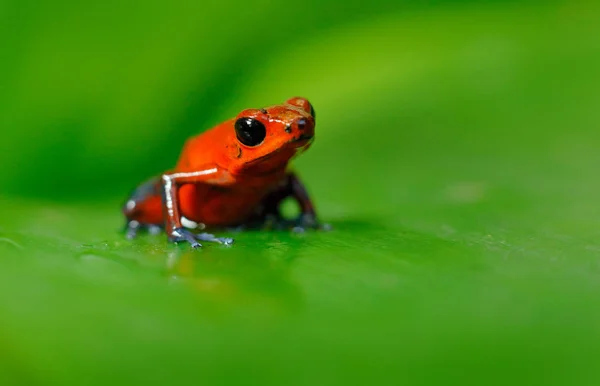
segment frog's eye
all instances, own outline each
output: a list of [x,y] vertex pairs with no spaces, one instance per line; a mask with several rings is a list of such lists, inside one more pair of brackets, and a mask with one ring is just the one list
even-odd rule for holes
[[266,129],[263,123],[254,118],[243,117],[236,120],[235,125],[236,136],[239,141],[243,144],[247,146],[256,146],[262,143],[266,136]]

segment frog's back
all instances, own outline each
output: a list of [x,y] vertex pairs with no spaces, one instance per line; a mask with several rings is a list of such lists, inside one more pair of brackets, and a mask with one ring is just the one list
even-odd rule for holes
[[227,153],[232,151],[230,143],[233,143],[233,137],[232,130],[233,120],[228,120],[223,123],[197,135],[189,139],[185,144],[175,168],[176,171],[198,171],[206,168],[210,168],[218,165],[222,169],[227,170]]

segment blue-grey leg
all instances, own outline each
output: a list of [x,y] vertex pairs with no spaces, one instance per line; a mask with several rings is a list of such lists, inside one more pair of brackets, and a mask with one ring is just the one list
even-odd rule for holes
[[135,220],[131,220],[126,223],[125,229],[125,235],[127,239],[132,239],[136,238],[139,232],[144,230],[150,234],[155,235],[160,234],[163,230],[161,226],[154,224],[142,224]]
[[184,242],[188,242],[192,248],[197,249],[203,246],[197,242],[195,234],[187,229],[183,228],[175,228],[169,236],[170,241],[177,243]]

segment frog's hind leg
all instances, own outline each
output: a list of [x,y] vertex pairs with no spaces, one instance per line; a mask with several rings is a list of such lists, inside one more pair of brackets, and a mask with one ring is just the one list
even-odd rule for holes
[[[295,232],[303,232],[307,229],[331,230],[331,225],[318,222],[313,203],[304,186],[295,173],[289,173],[279,188],[264,197],[258,211],[253,216],[246,225],[250,227],[255,227],[270,228],[280,230],[289,229]],[[300,215],[294,219],[288,219],[284,218],[280,207],[282,202],[289,197],[293,198],[298,204],[300,208]]]
[[127,238],[132,239],[136,237],[141,230],[146,231],[151,234],[157,234],[161,232],[164,226],[164,222],[162,208],[162,202],[160,178],[156,177],[145,182],[135,189],[122,207],[122,211],[126,219],[125,232]]

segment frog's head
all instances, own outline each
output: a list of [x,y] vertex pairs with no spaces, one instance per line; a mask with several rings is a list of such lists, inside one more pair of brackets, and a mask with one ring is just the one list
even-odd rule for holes
[[278,170],[285,169],[289,160],[309,148],[314,139],[315,131],[315,111],[307,99],[296,97],[288,100],[283,104],[260,109],[247,109],[239,113],[237,117],[232,121],[235,134],[235,149],[230,169],[233,174],[247,173],[264,174]]

